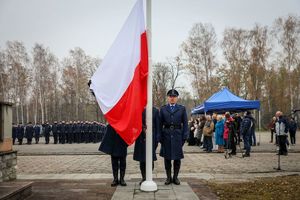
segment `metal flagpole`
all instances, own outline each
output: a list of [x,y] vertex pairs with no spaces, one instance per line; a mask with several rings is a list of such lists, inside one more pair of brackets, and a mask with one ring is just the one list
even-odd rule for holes
[[148,72],[147,93],[147,97],[146,118],[146,123],[147,127],[146,134],[146,181],[144,181],[141,185],[140,189],[143,191],[151,192],[152,191],[156,191],[157,189],[157,185],[152,179],[152,164],[153,160],[152,155],[152,147],[153,149],[152,140],[152,88],[152,79],[153,81],[152,73],[152,69],[151,38],[151,0],[146,0],[146,8],[147,30],[148,52]]

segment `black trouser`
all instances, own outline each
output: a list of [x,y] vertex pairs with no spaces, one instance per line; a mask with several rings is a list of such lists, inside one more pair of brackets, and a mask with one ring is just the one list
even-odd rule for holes
[[[139,162],[140,164],[140,168],[141,174],[143,179],[146,179],[146,162]],[[154,168],[154,161],[152,161],[152,171]]]
[[284,155],[282,154],[287,154],[287,150],[286,141],[287,136],[283,135],[279,136],[278,135],[279,149],[279,154]]
[[112,168],[113,172],[118,172],[119,168],[120,170],[121,173],[122,171],[125,172],[126,168],[126,156],[122,157],[118,157],[112,156],[111,157]]
[[19,145],[22,145],[23,141],[23,138],[21,139],[18,138],[18,141]]
[[[275,131],[273,130],[271,130],[271,140],[270,140],[272,144],[273,142],[273,137],[275,133]],[[277,139],[275,134],[276,142],[277,144]]]
[[207,151],[210,152],[212,151],[213,147],[212,136],[204,136],[204,145]]
[[32,142],[32,138],[27,138],[27,144],[31,144]]
[[[180,159],[178,160],[174,160],[173,164],[174,168],[174,172],[177,171],[179,171],[181,165],[181,161]],[[171,160],[165,159],[164,158],[165,169],[166,171],[171,170],[172,166]]]
[[53,133],[54,143],[55,144],[59,143],[58,142],[58,134],[59,133],[55,132]]
[[16,138],[14,136],[13,138],[13,146],[15,143]]
[[290,131],[290,136],[291,144],[296,144],[296,136],[295,138],[296,131]]
[[73,132],[68,132],[68,143],[71,144],[72,144],[73,140]]
[[59,131],[58,136],[58,143],[60,143],[61,145],[62,141],[62,132]]
[[66,140],[66,134],[67,133],[63,132],[61,134],[61,144],[65,144]]
[[89,132],[85,132],[85,143],[89,143]]
[[38,144],[39,142],[39,135],[37,136],[35,136],[35,143]]
[[236,145],[235,138],[234,134],[232,134],[230,135],[229,148],[231,149],[231,153],[236,153]]
[[49,144],[50,139],[50,135],[51,134],[47,133],[46,132],[45,137],[46,144]]

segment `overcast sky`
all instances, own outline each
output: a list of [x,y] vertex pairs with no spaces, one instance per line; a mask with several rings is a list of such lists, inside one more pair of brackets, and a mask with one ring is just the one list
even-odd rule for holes
[[[16,40],[23,41],[30,52],[35,42],[39,42],[50,48],[50,50],[60,58],[67,56],[70,49],[78,46],[85,50],[86,54],[103,58],[106,52],[112,43],[130,11],[136,0],[0,0],[0,48],[3,49],[7,40]],[[180,44],[186,39],[191,28],[196,22],[211,23],[214,27],[220,40],[222,33],[226,27],[230,27],[251,28],[256,22],[263,25],[271,26],[275,18],[292,14],[300,15],[300,0],[152,0],[153,4],[152,11],[153,40],[152,41],[153,61],[165,61],[166,57],[176,56],[179,51]]]

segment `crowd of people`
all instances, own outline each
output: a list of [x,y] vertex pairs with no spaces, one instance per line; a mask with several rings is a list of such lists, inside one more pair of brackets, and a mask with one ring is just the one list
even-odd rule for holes
[[95,121],[92,122],[88,121],[82,122],[84,121],[66,121],[68,122],[63,121],[59,122],[55,121],[51,125],[47,122],[43,124],[33,124],[30,122],[25,125],[21,124],[13,124],[12,129],[12,134],[13,144],[16,144],[16,140],[20,146],[23,144],[23,140],[26,138],[27,142],[30,146],[35,138],[35,143],[38,144],[40,137],[45,136],[45,144],[50,144],[50,137],[53,137],[53,144],[61,144],[84,143],[96,143],[101,141],[106,128],[106,125],[100,123]]
[[[288,153],[288,149],[290,149],[290,145],[295,145],[296,143],[296,138],[297,124],[294,118],[285,116],[283,114],[281,111],[277,111],[270,124],[269,127],[271,131],[271,138],[270,143],[273,143],[273,139],[275,134],[275,140],[274,144],[278,146],[278,150],[280,155],[287,155]],[[290,142],[288,139],[288,135],[290,135]]]
[[[228,111],[224,114],[203,115],[197,118],[191,118],[189,121],[189,132],[188,145],[192,146],[194,145],[198,146],[208,153],[212,152],[214,148],[218,153],[223,153],[225,149],[230,150],[230,155],[236,155],[236,145],[240,145],[240,141],[244,143],[245,157],[250,157],[251,146],[256,146],[256,138],[255,129],[256,121],[253,117],[250,111],[246,111],[243,117],[238,113],[230,114]],[[282,112],[278,111],[272,119],[272,121],[269,126],[271,133],[271,138],[270,143],[273,143],[273,139],[275,135],[275,143],[278,147],[279,153],[281,155],[287,155],[286,145],[287,146],[296,144],[296,137],[297,124],[293,117],[290,118],[283,116]],[[290,135],[290,143],[288,139],[288,131]]]
[[256,146],[255,125],[255,120],[252,116],[251,112],[248,111],[242,119],[239,113],[232,114],[232,115],[228,112],[222,115],[214,113],[211,117],[210,115],[202,116],[198,118],[194,119],[192,118],[189,122],[189,128],[190,132],[188,142],[189,145],[195,145],[199,146],[209,153],[215,148],[219,153],[223,153],[225,149],[230,149],[230,155],[236,155],[236,147],[242,140],[246,144],[244,145],[246,152],[245,156],[250,156],[250,146]]

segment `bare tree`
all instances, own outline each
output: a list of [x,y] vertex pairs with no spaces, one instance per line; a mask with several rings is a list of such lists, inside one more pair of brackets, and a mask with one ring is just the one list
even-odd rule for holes
[[70,105],[70,109],[74,109],[75,113],[71,118],[75,119],[79,119],[79,111],[85,115],[87,111],[82,105],[92,103],[90,102],[91,96],[89,90],[87,86],[88,81],[93,71],[95,70],[99,63],[99,59],[95,59],[91,57],[86,55],[84,51],[80,48],[76,48],[71,50],[70,51],[70,55],[64,60],[63,64],[64,68],[63,75],[63,82],[62,86],[63,94],[70,99],[64,99]]
[[[28,91],[29,81],[28,82],[29,73],[28,66],[30,61],[25,47],[22,42],[16,41],[8,41],[6,44],[7,48],[6,49],[6,63],[8,67],[9,80],[8,87],[10,87],[10,94],[14,103],[15,103],[17,116],[17,121],[25,122],[24,117],[24,105],[26,97]],[[19,113],[19,108],[20,110],[20,116]]]
[[[51,103],[49,102],[52,97],[51,90],[52,92],[53,85],[57,83],[53,81],[51,75],[51,71],[55,71],[56,67],[58,63],[56,57],[51,53],[49,49],[40,44],[36,44],[33,48],[33,64],[32,62],[34,74],[33,75],[33,84],[34,82],[33,88],[34,86],[33,93],[37,95],[36,96],[35,98],[37,98],[36,102],[38,102],[40,107],[41,115],[41,122],[44,123],[44,122],[49,120],[48,109]],[[37,110],[36,111],[37,114]]]
[[251,39],[248,30],[229,28],[224,31],[223,39],[221,43],[221,46],[223,50],[223,54],[226,61],[222,69],[226,78],[229,87],[235,94],[240,95],[247,96],[246,86],[247,75],[249,64],[249,46]]
[[300,17],[290,15],[285,18],[281,18],[276,19],[273,28],[273,34],[276,38],[282,50],[279,54],[280,54],[280,64],[286,68],[288,72],[288,84],[290,104],[291,111],[294,107],[294,100],[295,92],[293,88],[292,81],[292,73],[299,63],[300,57]]
[[194,87],[199,98],[205,99],[207,97],[212,93],[212,88],[211,79],[213,75],[214,70],[217,65],[215,60],[216,54],[216,47],[217,43],[215,31],[211,24],[206,24],[198,23],[193,26],[189,34],[188,38],[182,45],[182,49],[187,61],[186,66],[193,78],[192,83]]
[[184,67],[181,56],[177,56],[173,58],[169,58],[167,64],[169,69],[170,79],[170,88],[179,88],[175,86],[177,82],[179,77],[183,74],[184,68]]

